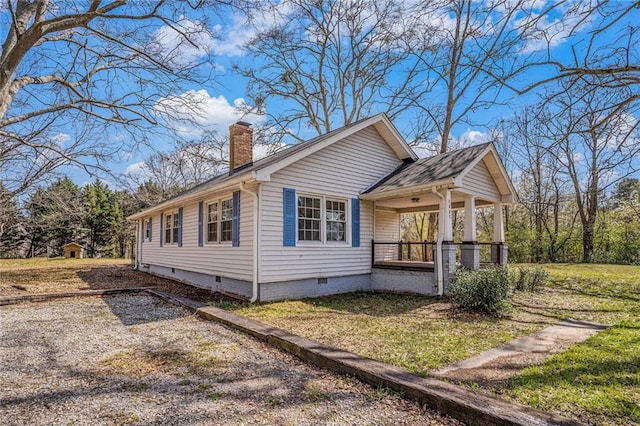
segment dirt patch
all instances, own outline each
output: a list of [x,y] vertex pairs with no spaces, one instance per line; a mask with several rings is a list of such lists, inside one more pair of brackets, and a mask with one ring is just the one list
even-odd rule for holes
[[154,287],[205,303],[219,301],[222,297],[207,290],[198,288],[135,270],[128,262],[115,260],[108,263],[101,259],[97,260],[87,259],[76,262],[58,261],[43,262],[42,266],[32,267],[8,268],[0,272],[0,297],[93,290],[124,288]]
[[32,424],[264,424],[281,425],[298,424],[459,425],[456,421],[425,410],[383,389],[375,389],[355,380],[311,367],[262,343],[217,324],[201,320],[187,312],[149,296],[129,296],[91,297],[3,307],[0,325],[0,383],[0,417],[5,425]]

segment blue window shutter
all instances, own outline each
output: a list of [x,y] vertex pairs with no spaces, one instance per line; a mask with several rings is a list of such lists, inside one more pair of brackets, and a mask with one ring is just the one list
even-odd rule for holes
[[283,188],[283,245],[285,246],[292,247],[296,245],[296,227],[297,211],[296,192],[294,188]]
[[199,247],[203,247],[203,201],[200,201],[198,207],[198,245]]
[[149,242],[153,241],[152,240],[152,232],[153,228],[152,223],[152,218],[150,218],[149,221]]
[[145,220],[143,219],[140,220],[141,230],[141,236],[140,243],[144,243],[145,235]]
[[351,203],[352,227],[352,247],[360,247],[360,200],[357,198],[353,198]]
[[164,237],[163,228],[164,224],[163,213],[161,213],[160,216],[160,229],[159,244],[161,248],[163,245],[163,241]]
[[240,191],[236,191],[233,193],[232,210],[232,246],[236,247],[240,245],[239,242],[239,235],[240,221],[239,223],[240,215]]
[[178,208],[178,247],[182,247],[182,234],[183,226],[182,228],[183,211],[183,207]]

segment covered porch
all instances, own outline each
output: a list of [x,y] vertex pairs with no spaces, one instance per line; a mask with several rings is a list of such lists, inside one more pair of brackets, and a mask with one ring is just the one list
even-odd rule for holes
[[[484,265],[506,265],[508,250],[504,235],[503,205],[515,202],[515,191],[492,144],[484,144],[417,161],[400,167],[395,173],[366,192],[360,198],[374,202],[374,235],[371,247],[371,263],[374,289],[442,295],[446,293],[450,276],[461,266],[471,269],[478,269]],[[418,241],[403,239],[401,227],[401,216],[413,213],[437,213],[437,238],[433,241]],[[477,224],[478,210],[487,208],[493,208],[493,235],[490,241],[478,241]],[[454,242],[453,214],[457,211],[463,211],[462,241]]]

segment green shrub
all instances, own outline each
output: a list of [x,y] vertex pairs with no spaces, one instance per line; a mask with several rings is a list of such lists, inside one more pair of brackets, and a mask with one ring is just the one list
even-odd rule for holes
[[497,267],[475,271],[466,269],[459,269],[454,275],[449,288],[450,295],[454,303],[463,308],[493,314],[498,314],[507,310],[509,306],[507,299],[508,298],[509,282],[507,268]]
[[530,268],[523,267],[516,271],[511,278],[514,290],[519,291],[539,291],[546,283],[549,277],[549,273],[543,268],[539,266],[535,266]]

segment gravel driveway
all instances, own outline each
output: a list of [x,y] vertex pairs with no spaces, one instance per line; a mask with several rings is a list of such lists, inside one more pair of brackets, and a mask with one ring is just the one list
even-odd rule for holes
[[254,424],[287,425],[324,424],[347,425],[377,424],[382,425],[456,425],[460,423],[417,406],[385,391],[307,365],[262,343],[217,324],[205,321],[151,296],[132,296],[90,297],[0,307],[0,420],[5,425],[42,424],[189,424]]

